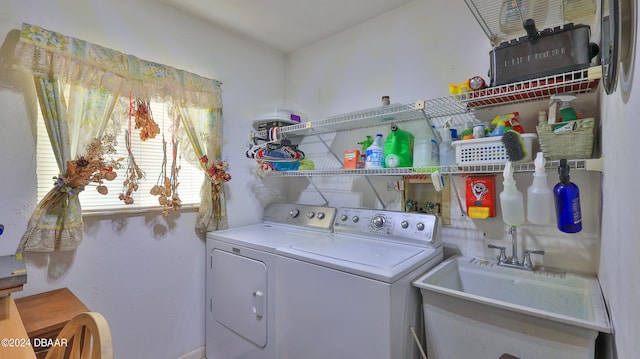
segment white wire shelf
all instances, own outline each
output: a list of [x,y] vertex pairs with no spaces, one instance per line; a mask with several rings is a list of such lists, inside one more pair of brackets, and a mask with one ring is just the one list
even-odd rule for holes
[[526,32],[522,24],[527,19],[534,19],[537,29],[553,28],[562,26],[568,23],[580,23],[592,26],[597,22],[598,1],[592,0],[549,0],[545,1],[533,0],[498,1],[492,0],[465,0],[467,6],[490,41],[495,46],[501,42],[525,36]]
[[[280,134],[287,136],[315,135],[353,129],[384,125],[409,121],[439,118],[467,113],[472,113],[477,109],[504,104],[512,104],[550,98],[551,94],[572,93],[576,94],[589,92],[596,88],[602,76],[601,66],[595,66],[587,69],[579,70],[473,91],[462,95],[445,97],[416,102],[411,104],[395,104],[337,115],[321,120],[281,127]],[[267,135],[266,131],[253,132],[253,135],[264,139]]]
[[598,86],[599,81],[602,77],[602,70],[601,66],[595,66],[590,68],[557,74],[498,86],[491,87],[466,93],[460,101],[464,103],[471,108],[477,109],[504,104],[511,104],[549,98],[552,95],[564,93],[572,93],[577,94],[590,92]]
[[[423,120],[430,118],[449,116],[464,113],[470,111],[466,104],[459,101],[453,97],[447,97],[448,98],[435,99],[407,104],[395,104],[332,116],[322,120],[314,121],[293,125],[281,127],[279,130],[281,135],[290,136],[331,133],[346,130],[384,125],[416,120]],[[254,135],[263,138],[267,136],[266,131],[255,132]]]
[[[293,171],[270,171],[267,176],[272,177],[299,177],[332,176],[396,176],[429,175],[437,170],[442,174],[471,174],[502,173],[504,169],[504,163],[499,164],[493,164],[454,166],[431,167],[418,169],[410,168],[359,169],[327,169],[315,170]],[[517,162],[513,163],[513,168],[515,172],[531,172],[535,171],[535,165],[533,161]],[[587,162],[590,160],[582,159],[575,159],[566,161],[572,170],[587,170]],[[557,169],[560,163],[560,160],[546,161],[545,169],[550,170]]]

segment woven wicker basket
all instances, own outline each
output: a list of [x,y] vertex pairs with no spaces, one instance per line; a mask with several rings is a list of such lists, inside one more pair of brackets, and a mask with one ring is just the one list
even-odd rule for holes
[[545,158],[552,160],[565,159],[588,159],[592,158],[594,139],[594,118],[587,118],[585,119],[576,120],[576,128],[572,131],[560,133],[553,133],[552,128],[555,125],[545,124],[541,124],[536,127],[540,146]]

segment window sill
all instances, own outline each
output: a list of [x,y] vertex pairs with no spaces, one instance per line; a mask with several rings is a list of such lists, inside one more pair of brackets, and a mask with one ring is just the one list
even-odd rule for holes
[[[106,209],[102,210],[98,209],[94,210],[83,210],[82,213],[83,217],[100,217],[118,215],[131,215],[146,214],[151,213],[160,214],[164,207],[158,206],[153,206],[149,207],[126,208],[120,209]],[[199,204],[186,204],[188,205],[183,205],[179,211],[169,211],[169,213],[182,212],[196,212],[199,208]]]

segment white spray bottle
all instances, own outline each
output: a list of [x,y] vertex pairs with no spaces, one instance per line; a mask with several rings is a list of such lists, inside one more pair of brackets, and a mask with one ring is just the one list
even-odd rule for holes
[[575,111],[571,105],[571,101],[577,98],[574,94],[566,93],[564,94],[560,94],[552,95],[550,101],[550,105],[548,117],[548,123],[552,124],[556,122],[556,108],[558,104],[560,104],[560,108],[559,112],[562,117],[562,122],[572,121],[578,119]]
[[517,189],[515,181],[513,177],[513,171],[512,164],[509,160],[505,165],[503,173],[504,180],[503,181],[503,190],[499,195],[503,219],[504,223],[510,226],[515,226],[522,225],[525,221],[525,216],[523,194]]
[[553,192],[547,181],[547,176],[545,168],[546,160],[545,160],[542,152],[538,152],[535,161],[535,171],[533,177],[533,182],[527,191],[527,220],[533,224],[544,225],[549,225],[552,221],[552,214],[554,210],[554,201]]

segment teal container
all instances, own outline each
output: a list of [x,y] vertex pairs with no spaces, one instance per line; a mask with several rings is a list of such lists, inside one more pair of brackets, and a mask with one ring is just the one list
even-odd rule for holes
[[413,157],[414,136],[409,132],[399,129],[396,125],[392,125],[390,134],[387,137],[384,147],[384,163],[386,168],[405,167],[412,167]]

